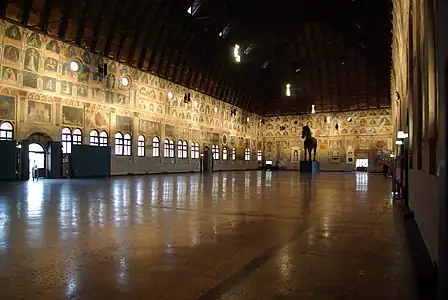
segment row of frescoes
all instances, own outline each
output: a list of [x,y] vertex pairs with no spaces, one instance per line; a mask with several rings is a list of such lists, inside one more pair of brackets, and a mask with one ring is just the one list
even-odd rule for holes
[[[60,104],[60,111],[55,111],[55,106],[51,99],[41,99],[48,102],[31,100],[37,98],[39,98],[37,93],[33,95],[29,95],[22,113],[26,115],[25,122],[30,124],[61,125],[84,128],[94,128],[109,131],[112,129],[133,133],[135,128],[141,134],[161,135],[163,120],[159,121],[152,121],[138,118],[136,123],[134,123],[135,118],[128,116],[123,116],[116,113],[113,114],[109,111],[100,107],[91,106],[87,107],[77,107]],[[224,145],[228,144],[237,145],[247,144],[250,139],[241,137],[231,136],[230,131],[223,133],[214,132],[209,128],[202,128],[192,131],[192,137],[201,141]],[[14,96],[0,95],[0,120],[6,120],[16,123],[17,115],[15,100]],[[181,127],[165,124],[165,135],[172,138],[188,136],[190,131],[188,127]],[[55,122],[55,117],[61,120]],[[139,127],[134,128],[134,124]],[[74,102],[70,104],[76,105]],[[114,121],[112,125],[112,118]]]
[[[28,100],[28,113],[27,122],[43,123],[50,124],[51,120],[52,102],[47,102]],[[241,125],[234,124],[227,122],[220,123],[222,121],[202,116],[201,114],[180,111],[178,112],[174,111],[173,112],[174,117],[181,119],[191,120],[195,122],[205,123],[211,125],[210,127],[222,127],[229,130],[240,131],[244,131]],[[108,119],[109,121],[108,113],[100,107],[93,109],[86,109],[86,120],[89,126],[97,128],[108,128],[109,126]],[[0,96],[0,119],[15,120],[15,97],[2,95],[4,96]],[[62,110],[62,120],[66,124],[81,126],[84,119],[81,114],[84,110],[80,108],[73,107],[73,109],[69,110],[69,106],[65,106],[66,108]],[[157,106],[158,114],[162,114],[163,112],[161,105]],[[152,107],[151,112],[156,109],[157,108]],[[30,95],[31,99],[36,98]],[[40,100],[38,96],[36,100]],[[77,111],[81,113],[74,113]],[[73,115],[78,117],[74,118]],[[72,105],[76,105],[74,102]]]
[[390,119],[390,109],[375,109],[377,110],[345,112],[341,113],[318,114],[314,114],[299,116],[277,117],[267,118],[265,128],[264,135],[270,137],[295,137],[300,136],[302,127],[306,125],[310,127],[314,136],[318,137],[322,136],[357,135],[375,135],[377,134],[388,135],[392,133],[392,127]]
[[[368,157],[372,157],[378,158],[378,155],[390,154],[392,147],[392,140],[390,137],[380,136],[374,137],[361,137],[351,140],[346,140],[334,138],[332,139],[319,139],[319,148],[317,152],[318,159],[322,161],[328,160],[331,161],[331,157],[338,153],[337,155],[342,157],[344,153],[351,151],[368,155]],[[304,151],[303,144],[294,142],[289,139],[277,139],[276,141],[266,140],[265,139],[263,151],[268,158],[281,160],[284,163],[294,161],[294,149],[299,152]],[[386,155],[386,160],[389,160],[389,155]]]
[[[333,121],[338,120],[342,122],[346,122],[352,124],[356,124],[356,118],[361,117],[361,118],[370,117],[390,117],[390,108],[383,108],[381,109],[375,109],[363,110],[344,112],[336,112],[308,114],[293,116],[278,116],[265,118],[265,123],[288,123],[296,121],[303,122],[313,121],[318,119],[324,121],[326,116],[331,116]],[[348,117],[352,117],[354,122],[347,122]]]
[[[386,135],[390,135],[391,131],[391,126],[385,126],[383,127],[374,127],[350,128],[352,129],[343,128],[339,130],[332,128],[325,130],[318,129],[311,127],[313,134],[313,136],[318,137],[326,136],[349,135],[347,136],[354,135],[374,135],[379,134]],[[300,137],[301,133],[301,129],[297,128],[292,128],[291,130],[287,130],[279,131],[281,130],[273,131],[267,131],[262,134],[266,137],[288,137],[295,138]]]
[[[82,108],[67,106],[63,105],[61,109],[61,118],[62,124],[73,126],[84,126],[84,120],[86,120],[86,123],[92,127],[97,127],[103,129],[109,129],[109,118],[105,112],[90,110],[85,110]],[[52,124],[53,112],[53,103],[39,101],[27,100],[26,111],[27,118],[26,119],[28,123]],[[15,96],[0,95],[0,120],[16,121],[16,113]],[[86,113],[86,119],[83,118]]]
[[[217,121],[224,122],[220,125],[228,129],[244,131],[247,126],[246,117],[250,115],[242,111],[235,117],[230,117],[230,111],[233,107],[199,93],[192,91],[192,98],[199,103],[184,103],[183,99],[188,90],[178,85],[141,71],[92,54],[84,50],[66,43],[60,42],[51,38],[0,20],[0,25],[3,47],[3,52],[0,56],[1,64],[1,80],[10,85],[42,90],[47,93],[56,93],[64,96],[96,101],[110,105],[122,106],[145,111],[161,113],[161,107],[154,108],[155,104],[160,103],[184,111],[196,112],[208,117],[203,120],[207,125],[218,126]],[[94,77],[97,67],[105,63],[108,65],[108,77],[102,82],[98,82]],[[73,59],[80,60],[82,67],[79,73],[75,74],[69,70],[69,64]],[[119,78],[125,75],[131,79],[131,85],[125,89],[118,86]],[[168,90],[173,94],[172,100],[167,98]],[[190,118],[193,121],[202,122],[198,119]],[[255,116],[251,122],[254,128]],[[226,122],[235,124],[240,126],[226,124]],[[168,113],[168,109],[164,108],[164,112]],[[176,116],[182,116],[181,112]],[[189,118],[185,115],[185,121]]]

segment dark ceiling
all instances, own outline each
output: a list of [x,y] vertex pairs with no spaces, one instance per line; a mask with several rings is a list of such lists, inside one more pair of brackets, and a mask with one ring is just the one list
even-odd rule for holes
[[[392,5],[390,0],[202,0],[194,16],[187,12],[196,0],[17,0],[0,2],[0,16],[33,29],[88,48],[92,51],[128,64],[248,110],[264,115],[274,115],[308,113],[314,103],[316,112],[362,109],[390,106],[389,98],[391,53],[391,15]],[[252,45],[252,50],[237,64],[233,58],[233,45],[240,44],[242,52]],[[220,32],[229,24],[230,30],[226,36],[220,37]],[[287,83],[291,84],[291,96],[287,97],[285,93]]]

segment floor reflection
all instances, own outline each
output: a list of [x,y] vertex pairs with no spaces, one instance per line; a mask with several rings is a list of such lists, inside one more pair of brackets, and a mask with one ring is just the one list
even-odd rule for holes
[[[162,299],[194,278],[216,269],[216,273],[207,275],[213,283],[221,276],[229,276],[243,265],[276,243],[290,236],[313,215],[314,224],[306,226],[302,247],[313,247],[323,241],[330,243],[341,229],[339,222],[347,209],[371,211],[373,203],[369,203],[369,210],[349,206],[361,197],[369,197],[371,190],[375,191],[375,200],[383,189],[387,202],[390,197],[387,183],[380,177],[372,178],[362,172],[355,175],[321,174],[314,177],[294,172],[253,171],[204,174],[161,175],[89,180],[51,180],[0,186],[0,289],[7,299],[59,299],[80,297],[146,299],[150,293],[152,299]],[[295,276],[294,252],[289,246],[282,250],[276,261],[276,273],[284,283]],[[10,280],[20,280],[20,285],[9,285]]]
[[43,240],[43,230],[42,217],[44,217],[43,203],[44,199],[44,185],[43,181],[37,182],[27,181],[27,187],[28,191],[26,200],[25,204],[26,210],[27,236],[27,240],[30,247],[41,247]]
[[368,184],[369,174],[366,172],[356,172],[356,191],[359,192],[367,192],[368,190]]
[[11,219],[9,215],[9,208],[7,204],[7,198],[5,197],[0,196],[0,252],[7,251],[8,248],[9,230]]

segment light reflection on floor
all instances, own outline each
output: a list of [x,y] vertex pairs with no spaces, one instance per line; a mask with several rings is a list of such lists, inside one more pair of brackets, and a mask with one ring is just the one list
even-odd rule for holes
[[[391,229],[392,219],[390,214],[384,214],[384,204],[390,200],[390,183],[380,176],[365,173],[349,174],[322,173],[318,175],[256,171],[203,174],[164,175],[87,180],[54,180],[0,185],[0,290],[7,299],[59,299],[81,297],[111,299],[119,298],[142,299],[183,299],[185,289],[195,299],[237,272],[277,243],[285,246],[272,253],[272,266],[266,272],[270,277],[265,283],[238,287],[256,296],[255,289],[266,289],[266,299],[274,299],[281,291],[288,290],[298,278],[312,278],[324,280],[319,274],[303,268],[307,260],[302,260],[303,255],[312,260],[318,255],[328,263],[334,253],[358,251],[373,255],[376,263],[386,262],[383,272],[400,278],[408,271],[401,264],[401,256],[390,261],[391,256],[399,254],[396,233]],[[349,273],[332,268],[331,264],[325,268],[328,280],[333,277],[349,279]],[[294,300],[305,295],[312,286],[299,287],[305,294],[294,294]],[[382,283],[378,282],[372,289],[388,294]],[[382,253],[370,252],[378,244],[382,244]],[[247,299],[236,297],[230,289],[228,299]],[[369,238],[368,232],[377,232],[375,239]],[[347,258],[335,256],[338,262]],[[401,280],[394,288],[401,289]],[[352,265],[348,262],[345,268],[349,270]],[[365,265],[366,271],[375,266]],[[347,233],[354,238],[343,238]],[[352,248],[355,240],[358,247]],[[382,215],[375,214],[381,209]]]
[[367,192],[368,190],[368,184],[369,176],[368,172],[356,172],[356,191],[359,192]]

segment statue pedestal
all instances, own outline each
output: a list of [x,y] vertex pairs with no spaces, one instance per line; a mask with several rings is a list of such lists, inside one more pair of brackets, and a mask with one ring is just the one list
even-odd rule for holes
[[317,161],[300,161],[300,172],[309,173],[315,173],[320,172],[320,163]]

